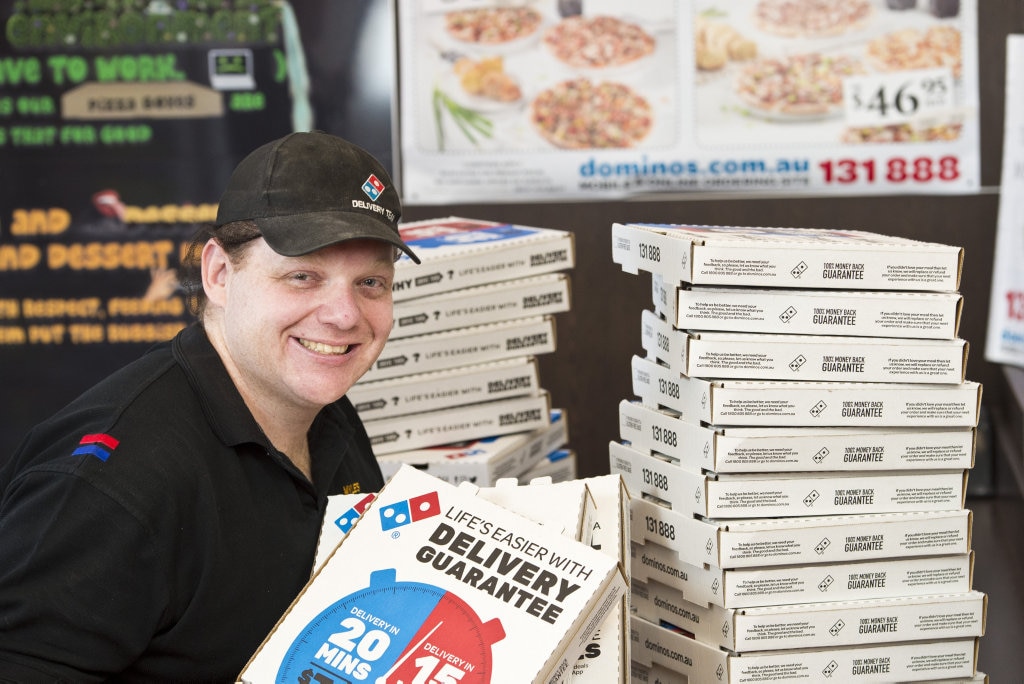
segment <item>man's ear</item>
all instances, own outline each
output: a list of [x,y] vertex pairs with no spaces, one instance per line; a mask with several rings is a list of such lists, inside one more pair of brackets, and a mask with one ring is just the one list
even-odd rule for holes
[[203,288],[209,301],[216,306],[223,307],[226,299],[226,288],[228,277],[232,269],[232,265],[226,252],[217,240],[209,239],[204,246],[201,257],[201,271]]

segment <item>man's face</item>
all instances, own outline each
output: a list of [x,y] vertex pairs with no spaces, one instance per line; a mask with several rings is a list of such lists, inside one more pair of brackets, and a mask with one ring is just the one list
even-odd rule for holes
[[350,240],[301,257],[286,257],[275,253],[262,238],[255,240],[239,264],[231,264],[216,243],[208,244],[203,258],[209,301],[219,309],[209,330],[212,338],[220,337],[219,349],[226,350],[225,364],[247,402],[271,410],[316,410],[340,398],[372,365],[382,351],[393,324],[392,285],[394,274],[393,247],[377,240]]

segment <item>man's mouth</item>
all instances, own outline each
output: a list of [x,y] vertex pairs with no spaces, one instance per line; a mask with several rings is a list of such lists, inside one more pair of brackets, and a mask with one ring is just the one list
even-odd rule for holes
[[350,347],[347,345],[337,346],[305,339],[299,338],[299,342],[302,346],[311,351],[322,354],[337,355],[341,355],[347,353]]

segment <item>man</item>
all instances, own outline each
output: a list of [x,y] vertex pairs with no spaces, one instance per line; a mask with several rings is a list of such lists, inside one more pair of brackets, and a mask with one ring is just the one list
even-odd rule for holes
[[0,681],[30,682],[153,681],[233,681],[309,578],[328,494],[376,491],[384,484],[363,426],[345,394],[376,360],[391,330],[393,265],[400,249],[419,262],[397,233],[400,201],[384,168],[365,151],[335,136],[314,132],[293,134],[258,148],[236,167],[220,203],[217,220],[193,245],[201,273],[191,292],[198,322],[94,387],[32,431],[0,471]]

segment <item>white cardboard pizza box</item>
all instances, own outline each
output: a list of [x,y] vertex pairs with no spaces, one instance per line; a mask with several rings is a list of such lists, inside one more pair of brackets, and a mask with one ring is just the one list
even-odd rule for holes
[[685,599],[694,603],[740,609],[791,604],[966,592],[973,588],[973,552],[950,556],[928,556],[800,565],[782,565],[725,569],[719,567],[686,563],[670,549],[659,544],[633,542],[632,548],[631,578],[646,582],[655,581],[680,592]]
[[852,426],[977,427],[982,391],[980,383],[969,381],[956,384],[829,382],[700,379],[682,376],[654,360],[633,356],[631,363],[633,392],[644,404],[668,408],[679,413],[682,419],[694,423],[700,422],[718,426],[750,426],[839,427]]
[[397,301],[394,306],[394,326],[388,339],[394,339],[526,317],[561,313],[570,310],[570,282],[567,274],[553,273],[527,278],[509,280],[422,297]]
[[644,665],[660,665],[693,682],[720,682],[724,684],[792,684],[809,681],[864,682],[879,683],[886,682],[933,681],[943,679],[966,678],[969,682],[976,672],[978,639],[931,640],[877,645],[806,649],[787,649],[746,654],[738,654],[704,644],[685,634],[652,624],[642,618],[633,617],[631,621],[632,652],[634,660]]
[[363,421],[376,456],[482,438],[543,428],[549,423],[550,409],[550,397],[546,391],[534,396],[515,397],[395,417]]
[[573,268],[575,258],[573,234],[568,231],[456,217],[401,223],[398,228],[404,240],[415,252],[422,262],[417,264],[404,254],[396,263],[393,296],[395,302],[495,282],[560,271]]
[[541,390],[536,357],[520,356],[498,361],[461,366],[438,371],[403,376],[377,381],[356,383],[346,394],[364,421],[399,416],[499,399],[538,394]]
[[739,653],[797,648],[814,648],[909,641],[982,637],[985,629],[988,596],[982,592],[973,590],[959,593],[828,602],[787,604],[769,607],[733,609],[697,604],[686,600],[679,592],[656,581],[643,582],[636,580],[631,583],[631,608],[634,614],[654,624],[666,623],[693,634],[698,641]]
[[902,383],[961,383],[965,378],[969,346],[965,340],[957,338],[947,340],[728,332],[684,331],[675,328],[653,311],[643,310],[641,318],[641,345],[649,358],[658,360],[680,375],[701,378],[732,378],[753,380]]
[[563,682],[603,616],[621,602],[627,586],[618,561],[477,496],[472,487],[451,485],[406,465],[391,478],[264,641],[238,678],[244,682],[291,681],[306,675],[374,681],[412,681],[416,678],[457,681],[466,678],[499,683],[546,682]]
[[536,355],[553,352],[556,346],[554,317],[538,316],[392,340],[388,341],[372,367],[363,375],[358,384],[403,376],[429,372],[523,356]]
[[610,471],[622,475],[632,495],[657,501],[681,513],[716,519],[725,518],[759,518],[955,510],[965,505],[968,470],[946,470],[846,472],[715,473],[696,469],[642,452],[616,441],[609,444]]
[[807,228],[716,226],[616,223],[612,226],[612,258],[627,272],[635,274],[642,270],[662,276],[666,283],[678,283],[822,289],[957,291],[959,287],[963,261],[963,248],[864,231]]
[[404,464],[408,464],[452,484],[468,481],[481,487],[492,486],[498,479],[506,477],[519,477],[554,451],[565,445],[568,440],[568,417],[563,409],[551,409],[548,424],[533,430],[483,438],[427,448],[415,449],[378,456],[378,462],[386,480],[393,476]]
[[846,471],[904,471],[934,469],[968,469],[973,467],[976,443],[976,430],[970,427],[717,427],[688,422],[673,411],[647,406],[637,401],[622,400],[619,405],[619,436],[635,450],[658,454],[688,467],[723,473]]
[[661,276],[652,275],[652,303],[656,311],[679,329],[787,334],[903,337],[921,339],[953,339],[958,335],[963,303],[963,297],[957,292],[943,292],[777,289],[748,287],[674,286],[665,282]]
[[697,518],[688,512],[674,511],[643,496],[631,497],[632,528],[631,537],[634,541],[664,547],[681,560],[697,565],[709,564],[724,568],[759,567],[774,565],[809,564],[875,559],[964,554],[970,551],[973,517],[969,509],[945,511],[765,518],[715,519]]

